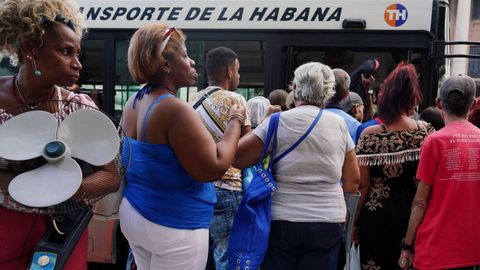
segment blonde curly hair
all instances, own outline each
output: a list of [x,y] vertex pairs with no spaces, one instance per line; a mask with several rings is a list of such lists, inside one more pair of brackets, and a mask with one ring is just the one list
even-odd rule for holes
[[20,51],[20,45],[25,42],[29,42],[36,47],[42,47],[45,33],[45,28],[49,25],[45,22],[60,23],[64,23],[71,27],[80,39],[86,31],[83,15],[80,13],[78,5],[75,1],[71,0],[5,0],[0,6],[0,49],[17,56],[22,62],[22,55]]

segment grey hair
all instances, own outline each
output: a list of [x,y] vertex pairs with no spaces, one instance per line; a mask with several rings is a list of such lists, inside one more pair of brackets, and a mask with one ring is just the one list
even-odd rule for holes
[[295,100],[301,101],[305,101],[318,106],[323,107],[328,99],[330,99],[335,93],[334,89],[335,83],[335,79],[334,74],[329,66],[316,62],[310,62],[305,64],[304,64],[297,68],[294,73],[294,78],[292,84],[293,87]]
[[349,74],[345,71],[337,68],[332,70],[334,74],[335,80],[335,88],[334,86],[335,93],[333,97],[331,98],[330,102],[336,103],[340,103],[345,96],[346,93],[349,89],[351,81]]
[[351,79],[349,75],[345,70],[336,68],[332,70],[334,73],[336,81],[336,85],[340,85],[344,91],[349,89],[351,83]]
[[257,127],[265,118],[267,114],[270,104],[270,100],[262,96],[256,96],[247,101],[247,106],[250,111],[252,128]]

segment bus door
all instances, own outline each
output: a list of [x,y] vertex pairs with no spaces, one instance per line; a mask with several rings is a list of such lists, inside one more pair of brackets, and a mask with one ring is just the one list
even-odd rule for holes
[[424,97],[422,108],[433,104],[436,92],[436,87],[432,89],[432,79],[434,79],[434,72],[431,71],[433,63],[429,59],[429,50],[431,42],[435,39],[426,32],[406,33],[371,33],[368,36],[365,32],[359,35],[355,33],[347,33],[339,31],[338,33],[316,34],[323,37],[330,42],[324,40],[320,41],[315,44],[305,42],[294,44],[284,44],[282,49],[278,49],[285,53],[284,71],[281,83],[286,87],[291,83],[294,70],[299,66],[307,62],[314,61],[321,62],[333,68],[340,68],[351,73],[362,63],[368,59],[373,59],[378,58],[380,61],[380,68],[375,76],[376,82],[374,86],[374,90],[378,90],[383,81],[399,62],[406,61],[414,64],[419,75],[419,81]]

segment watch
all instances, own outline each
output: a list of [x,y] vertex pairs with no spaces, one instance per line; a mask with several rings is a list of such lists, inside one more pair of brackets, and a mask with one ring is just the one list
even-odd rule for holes
[[409,251],[413,252],[414,250],[414,245],[412,244],[410,245],[405,243],[405,238],[403,238],[400,243],[399,245],[400,249]]

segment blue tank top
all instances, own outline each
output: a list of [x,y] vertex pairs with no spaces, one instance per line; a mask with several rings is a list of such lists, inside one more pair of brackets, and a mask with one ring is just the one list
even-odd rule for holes
[[[122,147],[122,161],[128,166],[125,178],[126,182],[124,195],[133,207],[145,218],[157,224],[178,229],[191,229],[208,228],[213,215],[213,211],[216,199],[213,183],[202,183],[195,180],[186,172],[177,158],[172,148],[167,144],[153,144],[127,137],[123,138],[126,147]],[[162,100],[174,96],[170,94],[165,94],[157,98],[148,109],[144,119],[142,134],[142,140],[145,140],[146,125],[151,109]],[[135,100],[140,99],[144,93],[140,91]]]

